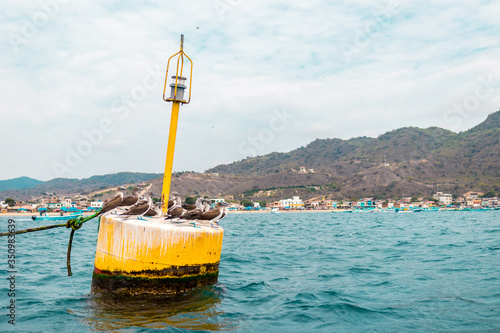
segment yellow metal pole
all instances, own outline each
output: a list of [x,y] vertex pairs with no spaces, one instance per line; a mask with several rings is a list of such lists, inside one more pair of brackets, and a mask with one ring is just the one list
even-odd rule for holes
[[169,133],[168,145],[166,159],[162,191],[163,212],[167,212],[168,208],[168,202],[169,198],[171,181],[173,162],[175,146],[177,127],[178,121],[179,109],[181,102],[177,101],[173,101],[172,110]]

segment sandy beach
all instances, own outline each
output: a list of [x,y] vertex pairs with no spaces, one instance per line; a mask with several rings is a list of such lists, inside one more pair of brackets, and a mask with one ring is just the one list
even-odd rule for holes
[[[0,213],[0,217],[4,216],[5,217],[24,217],[39,216],[39,213],[33,212],[35,213],[25,212],[9,212],[7,213]],[[311,212],[318,213],[316,212],[323,213],[336,212],[335,210],[281,210],[278,214],[285,213],[313,213]],[[261,214],[265,213],[269,214],[272,212],[269,210],[260,210],[256,211],[229,211],[229,214]],[[60,216],[60,213],[48,213],[49,216]],[[84,215],[89,215],[92,213],[84,213]],[[342,212],[341,210],[337,212]]]
[[[38,212],[10,212],[6,213],[0,213],[0,217],[23,217],[40,216]],[[47,213],[48,216],[61,216],[60,213]],[[91,215],[91,213],[84,213],[84,215]],[[69,214],[65,214],[65,216],[69,216]]]

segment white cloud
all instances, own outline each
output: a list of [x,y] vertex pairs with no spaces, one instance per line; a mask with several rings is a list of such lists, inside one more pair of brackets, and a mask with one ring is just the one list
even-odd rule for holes
[[[498,110],[500,86],[469,113],[449,118],[448,110],[474,93],[479,78],[492,74],[500,82],[498,17],[500,6],[492,1],[401,1],[396,14],[382,22],[380,15],[395,1],[333,3],[325,1],[202,1],[192,0],[182,2],[114,2],[105,4],[95,1],[80,3],[72,1],[52,8],[51,18],[14,48],[11,42],[13,34],[22,37],[27,23],[35,24],[34,16],[45,11],[38,2],[10,2],[4,5],[0,26],[3,35],[0,74],[0,127],[3,161],[0,167],[0,179],[26,175],[46,180],[56,177],[52,165],[54,161],[65,163],[68,146],[74,150],[85,138],[84,132],[96,129],[103,118],[110,119],[114,128],[82,161],[62,176],[75,178],[126,170],[135,171],[162,172],[164,165],[171,105],[161,100],[163,85],[153,80],[143,100],[123,119],[112,110],[114,106],[144,84],[144,79],[158,66],[164,68],[167,58],[178,50],[179,34],[185,33],[185,50],[194,61],[193,102],[181,108],[174,169],[201,171],[215,165],[245,158],[237,147],[268,127],[275,110],[286,109],[298,119],[274,135],[257,153],[292,150],[317,138],[372,136],[403,126],[437,126],[462,131],[484,119],[488,113]],[[355,45],[357,35],[371,26],[377,29],[371,36],[360,39],[362,46],[347,60],[341,45]],[[213,5],[224,3],[226,12],[217,11]],[[44,0],[46,4],[54,4],[57,0]]]

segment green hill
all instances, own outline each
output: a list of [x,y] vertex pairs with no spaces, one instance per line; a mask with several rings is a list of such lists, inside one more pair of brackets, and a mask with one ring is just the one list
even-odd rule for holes
[[151,173],[120,172],[118,173],[104,175],[94,176],[84,179],[74,179],[58,178],[48,181],[40,183],[33,187],[29,188],[14,190],[8,190],[0,192],[0,201],[8,197],[25,200],[29,199],[34,196],[38,196],[44,193],[69,194],[75,194],[73,193],[84,194],[97,189],[105,188],[127,184],[142,182],[160,177],[163,174]]
[[30,188],[42,183],[44,183],[42,181],[27,177],[20,177],[16,178],[7,180],[0,180],[0,191],[9,190],[14,190],[19,189]]
[[[378,197],[390,197],[420,195],[428,196],[436,190],[459,194],[471,189],[485,191],[490,190],[499,191],[500,177],[500,111],[489,115],[484,122],[465,132],[457,133],[435,127],[423,129],[414,127],[403,128],[385,133],[376,138],[362,137],[347,140],[335,139],[318,139],[305,146],[287,153],[273,153],[215,167],[206,172],[240,176],[249,176],[253,179],[251,192],[256,193],[258,189],[285,188],[292,186],[303,186],[306,190],[297,190],[296,193],[309,194],[310,186],[316,186],[315,193],[343,197],[373,196]],[[305,173],[297,172],[301,166],[314,171]]]
[[[270,201],[298,194],[306,199],[323,197],[340,199],[365,197],[394,198],[405,196],[430,196],[437,191],[459,195],[470,190],[500,193],[500,111],[489,115],[484,122],[466,131],[458,133],[435,127],[425,128],[408,127],[390,131],[375,138],[363,137],[348,139],[317,139],[307,145],[285,153],[275,152],[212,168],[204,174],[188,172],[174,174],[171,187],[183,195],[222,196],[233,197],[236,201],[243,198]],[[151,180],[153,191],[160,194],[162,185],[162,174],[153,174],[124,172],[84,179],[57,179],[37,184],[33,187],[0,192],[0,199],[11,197],[18,199],[29,199],[47,192],[54,192],[58,194],[85,194],[98,189]]]

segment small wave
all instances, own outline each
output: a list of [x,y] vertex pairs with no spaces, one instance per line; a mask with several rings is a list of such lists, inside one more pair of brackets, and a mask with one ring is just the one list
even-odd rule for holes
[[330,304],[327,306],[331,309],[330,310],[335,312],[339,314],[374,314],[381,313],[381,312],[364,307],[354,304],[347,303],[343,302],[343,303]]
[[340,274],[336,273],[338,274],[324,274],[318,275],[318,278],[329,280],[331,279],[340,277],[344,277],[346,275]]
[[383,281],[381,282],[370,282],[363,285],[365,286],[369,286],[374,287],[390,285],[392,283],[389,281]]
[[244,291],[259,291],[264,288],[268,288],[269,287],[268,284],[263,281],[258,281],[260,282],[253,282],[237,288],[237,290]]
[[349,268],[350,273],[351,272],[358,273],[371,273],[372,271],[372,270],[368,268],[356,267],[353,267]]

